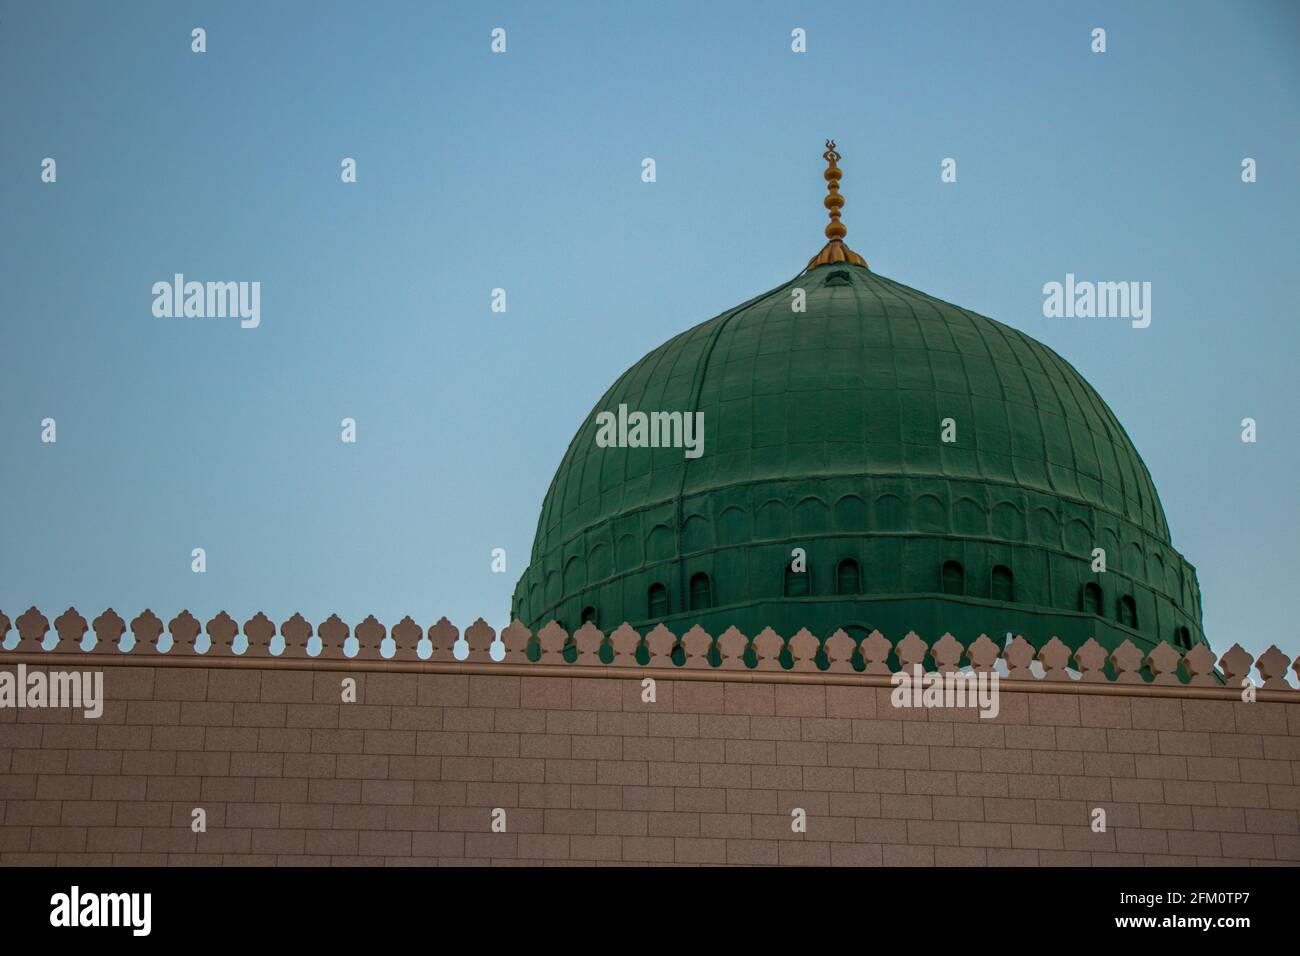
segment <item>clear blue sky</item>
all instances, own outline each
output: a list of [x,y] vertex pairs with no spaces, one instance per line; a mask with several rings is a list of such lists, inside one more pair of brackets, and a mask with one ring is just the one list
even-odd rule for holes
[[[543,493],[574,430],[618,373],[670,336],[794,275],[822,243],[822,140],[839,140],[849,242],[881,273],[1020,328],[1058,350],[1092,382],[1125,424],[1160,489],[1177,547],[1198,568],[1211,644],[1300,653],[1294,610],[1300,541],[1296,284],[1300,223],[1300,5],[1293,3],[518,3],[6,3],[0,14],[0,297],[0,605],[12,618],[34,602],[52,618],[72,603],[90,618],[100,611],[252,615],[362,618],[506,622],[513,585],[526,564]],[[1043,318],[1041,286],[1070,272],[1089,279],[1152,281],[1153,324]],[[150,286],[178,272],[199,280],[260,280],[262,325],[154,318]],[[357,159],[359,183],[340,183],[340,159]],[[507,548],[508,574],[490,572],[491,548]],[[57,419],[58,444],[40,444],[40,421]],[[344,416],[358,420],[358,444],[338,440]],[[1257,418],[1259,443],[1242,444],[1239,422]],[[1259,182],[1240,182],[1241,158],[1257,159]],[[942,158],[958,160],[958,183],[940,183]],[[190,53],[192,27],[206,28],[208,53]],[[507,29],[508,53],[490,53],[489,32]],[[191,548],[207,549],[207,574],[190,572]],[[57,159],[58,183],[40,183],[42,158]],[[507,289],[508,313],[489,311],[492,288]],[[1089,32],[1107,29],[1107,53],[1090,53]],[[808,53],[790,52],[792,28],[807,30]],[[656,159],[658,182],[641,182],[642,158]]]

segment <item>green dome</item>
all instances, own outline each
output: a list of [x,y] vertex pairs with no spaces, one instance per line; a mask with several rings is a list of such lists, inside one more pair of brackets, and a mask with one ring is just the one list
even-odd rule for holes
[[[751,637],[767,625],[788,637],[802,626],[823,639],[841,627],[859,639],[874,628],[896,641],[911,629],[932,640],[948,630],[967,644],[980,634],[1020,633],[1037,646],[1056,635],[1073,648],[1091,636],[1109,648],[1128,638],[1143,649],[1162,639],[1186,647],[1204,640],[1195,570],[1172,548],[1165,515],[1147,469],[1115,416],[1084,378],[1055,352],[1021,332],[845,262],[831,262],[678,335],[633,365],[609,389],[574,437],[545,496],[529,566],[515,589],[513,615],[534,630],[553,618],[572,631],[588,618],[608,632],[625,620],[641,630],[661,621],[679,634],[697,622],[715,635],[733,623]],[[682,448],[599,447],[597,414],[630,411],[703,413],[704,439],[700,457],[686,457]],[[795,548],[806,553],[806,572],[791,570]],[[1105,551],[1105,572],[1094,572],[1094,548]]]

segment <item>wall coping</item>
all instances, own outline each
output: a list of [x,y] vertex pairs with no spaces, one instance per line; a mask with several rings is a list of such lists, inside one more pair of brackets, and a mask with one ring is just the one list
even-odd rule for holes
[[[429,674],[531,677],[691,681],[893,688],[890,675],[847,674],[744,670],[713,668],[706,670],[653,666],[619,666],[583,667],[565,665],[412,661],[288,660],[279,657],[259,658],[181,657],[86,653],[71,657],[44,652],[0,654],[0,666],[21,664],[49,667],[74,662],[84,668],[131,667],[166,667],[256,670],[306,670],[328,672],[372,672],[396,674]],[[1036,679],[999,678],[999,690],[1006,692],[1097,695],[1235,701],[1241,700],[1240,691],[1231,687],[1106,683]],[[1256,701],[1300,704],[1300,692],[1256,689]]]

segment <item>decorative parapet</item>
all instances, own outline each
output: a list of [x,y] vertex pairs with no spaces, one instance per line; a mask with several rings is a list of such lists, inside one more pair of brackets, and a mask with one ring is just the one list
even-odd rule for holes
[[0,659],[93,654],[97,663],[116,656],[125,664],[215,660],[258,662],[353,662],[400,665],[537,665],[585,674],[665,667],[682,673],[717,672],[719,677],[747,672],[876,677],[919,666],[926,671],[997,671],[1004,679],[1055,683],[1157,685],[1236,689],[1251,681],[1264,692],[1298,692],[1287,680],[1288,670],[1300,677],[1300,657],[1292,661],[1274,645],[1256,660],[1237,644],[1216,661],[1208,646],[1198,645],[1185,653],[1164,642],[1145,655],[1128,640],[1109,653],[1091,638],[1073,651],[1056,636],[1038,648],[1020,636],[1001,644],[983,634],[966,646],[947,632],[930,645],[913,631],[894,642],[876,630],[858,642],[841,629],[822,641],[804,628],[787,638],[768,628],[751,637],[731,626],[715,638],[697,625],[678,636],[661,624],[643,634],[625,623],[607,634],[589,622],[571,634],[553,620],[535,633],[516,620],[498,634],[480,617],[462,632],[444,617],[425,629],[407,615],[389,629],[371,614],[351,629],[336,613],[315,627],[297,612],[278,626],[260,611],[241,624],[222,610],[203,625],[186,609],[165,623],[148,608],[128,622],[110,607],[90,622],[71,606],[51,623],[33,606],[12,622],[0,611]]

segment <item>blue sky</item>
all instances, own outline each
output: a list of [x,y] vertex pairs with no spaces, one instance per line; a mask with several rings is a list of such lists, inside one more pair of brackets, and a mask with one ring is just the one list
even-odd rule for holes
[[[881,273],[1024,330],[1066,356],[1112,405],[1153,473],[1179,550],[1198,568],[1211,644],[1300,653],[1291,612],[1300,536],[1295,259],[1300,229],[1300,7],[1292,3],[538,4],[5,3],[1,17],[0,318],[0,608],[99,611],[253,615],[362,618],[506,622],[512,586],[525,566],[543,493],[573,432],[617,374],[668,337],[794,275],[822,243],[822,140],[839,141],[850,243]],[[261,281],[262,326],[153,317],[151,285],[179,271],[194,279]],[[1041,286],[1065,277],[1152,281],[1153,324],[1140,331],[1122,321],[1044,319]],[[341,418],[357,419],[358,443],[339,442]],[[358,183],[340,183],[341,158],[357,159]],[[507,29],[508,53],[489,52],[492,28]],[[958,183],[940,183],[942,158],[958,160]],[[57,444],[39,442],[42,418],[57,419]],[[191,548],[207,549],[207,574],[190,572]],[[490,572],[492,548],[507,549],[508,574]],[[1258,420],[1258,443],[1240,441],[1241,418]],[[1107,53],[1089,51],[1090,30],[1107,29]],[[1240,182],[1242,158],[1258,161],[1258,183]],[[190,52],[193,27],[206,28],[208,53]],[[39,181],[44,157],[57,159],[58,183]],[[489,311],[494,287],[507,289],[508,312]],[[790,52],[793,28],[807,30],[808,53]],[[657,183],[640,181],[642,158],[656,159]]]

